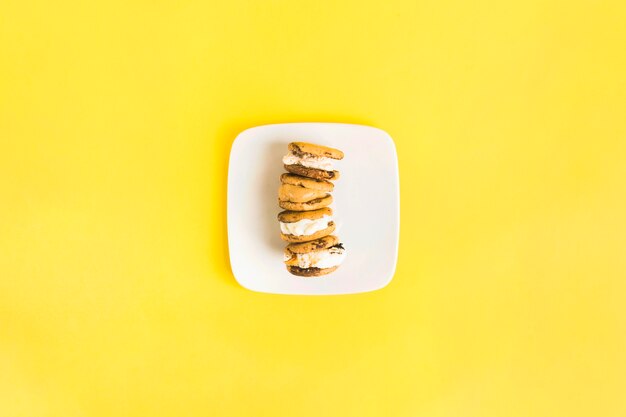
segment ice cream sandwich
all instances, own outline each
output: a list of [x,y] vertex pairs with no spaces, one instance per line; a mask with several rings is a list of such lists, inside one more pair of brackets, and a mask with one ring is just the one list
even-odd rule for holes
[[335,180],[339,178],[339,172],[334,170],[333,163],[337,160],[341,160],[344,156],[343,152],[337,149],[332,148],[320,145],[302,142],[293,142],[288,145],[289,153],[283,157],[283,163],[286,170],[291,173],[302,176],[320,180]]
[[345,249],[336,236],[330,235],[316,240],[302,243],[292,243],[287,246],[284,253],[284,261],[289,272],[294,275],[305,277],[315,277],[325,275],[334,271],[338,268],[343,261],[346,255]]
[[278,214],[278,219],[280,223],[281,237],[284,240],[290,242],[304,242],[318,239],[331,234],[335,231],[335,224],[332,218],[332,210],[328,207],[310,211],[284,211]]

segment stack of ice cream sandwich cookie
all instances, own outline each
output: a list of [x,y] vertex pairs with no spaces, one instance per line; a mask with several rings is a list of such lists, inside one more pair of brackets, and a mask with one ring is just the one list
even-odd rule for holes
[[331,194],[334,188],[333,181],[339,178],[339,172],[333,169],[333,162],[342,159],[344,155],[340,150],[304,142],[293,142],[288,145],[289,152],[283,159],[284,166],[288,173],[281,174],[281,184],[278,194],[279,206],[286,210],[278,214],[280,225],[281,238],[289,243],[285,250],[284,261],[290,273],[304,277],[313,277],[325,275],[336,270],[346,257],[346,251],[337,237],[333,235],[336,226],[333,220],[333,211],[329,206],[333,200]]

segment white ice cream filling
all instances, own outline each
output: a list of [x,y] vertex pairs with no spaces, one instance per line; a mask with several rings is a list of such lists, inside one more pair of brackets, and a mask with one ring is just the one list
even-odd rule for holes
[[311,235],[319,231],[323,230],[327,228],[329,223],[332,221],[332,217],[325,214],[322,218],[318,219],[302,219],[296,222],[290,223],[286,223],[280,222],[280,228],[282,233],[285,234],[297,236],[302,236]]
[[287,165],[291,165],[298,164],[309,168],[320,169],[328,171],[333,171],[333,159],[331,158],[314,156],[306,155],[302,156],[298,156],[292,153],[289,153],[283,157],[283,163]]
[[301,254],[297,254],[298,267],[304,269],[313,267],[322,269],[334,267],[340,265],[344,260],[346,256],[346,250],[338,247],[331,247],[331,248],[323,250]]

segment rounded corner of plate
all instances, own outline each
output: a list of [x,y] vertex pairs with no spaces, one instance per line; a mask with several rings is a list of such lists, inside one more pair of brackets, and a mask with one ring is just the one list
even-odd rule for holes
[[381,129],[380,129],[384,134],[383,136],[387,142],[393,150],[394,155],[397,159],[397,150],[395,142],[392,136],[387,132]]
[[390,146],[396,159],[397,159],[397,150],[395,142],[393,138],[390,133],[383,129],[378,127],[372,126],[366,126],[379,134],[384,141]]
[[256,127],[249,127],[239,132],[235,137],[231,145],[231,152],[239,142],[241,139],[243,137],[251,130],[255,128]]
[[375,126],[367,125],[363,125],[366,127],[381,134],[381,135],[390,140],[393,141],[392,137],[391,136],[387,131],[382,128]]
[[263,292],[258,289],[248,285],[241,280],[239,280],[235,275],[235,280],[240,287],[246,290],[257,293]]
[[387,277],[383,280],[376,286],[370,290],[368,290],[368,292],[372,292],[376,291],[381,290],[389,286],[389,285],[392,281],[395,275],[395,266],[394,269],[390,272],[388,277]]

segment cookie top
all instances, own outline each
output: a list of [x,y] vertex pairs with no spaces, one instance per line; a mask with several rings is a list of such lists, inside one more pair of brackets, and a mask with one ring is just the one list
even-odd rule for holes
[[311,156],[322,157],[330,158],[339,160],[344,158],[344,153],[340,150],[320,145],[310,143],[302,142],[293,142],[288,145],[288,149],[296,156],[302,156],[307,154]]
[[324,216],[332,216],[333,213],[331,208],[325,207],[317,210],[307,211],[284,211],[278,214],[278,221],[285,223],[292,223],[297,222],[303,219],[307,219],[314,220],[322,218]]
[[301,203],[311,201],[317,199],[326,197],[328,194],[324,191],[312,189],[307,188],[290,184],[286,184],[282,183],[280,187],[278,193],[279,197],[279,201],[288,201]]
[[294,211],[311,211],[323,208],[329,206],[333,201],[333,197],[328,193],[325,197],[312,200],[305,202],[279,201],[279,206],[285,210]]
[[328,181],[311,178],[293,174],[287,173],[283,173],[280,178],[283,184],[289,184],[322,191],[330,192],[334,189],[334,184]]
[[329,235],[312,241],[300,243],[294,243],[290,244],[285,248],[289,251],[293,253],[306,253],[318,250],[325,249],[329,248],[339,243],[337,236]]

